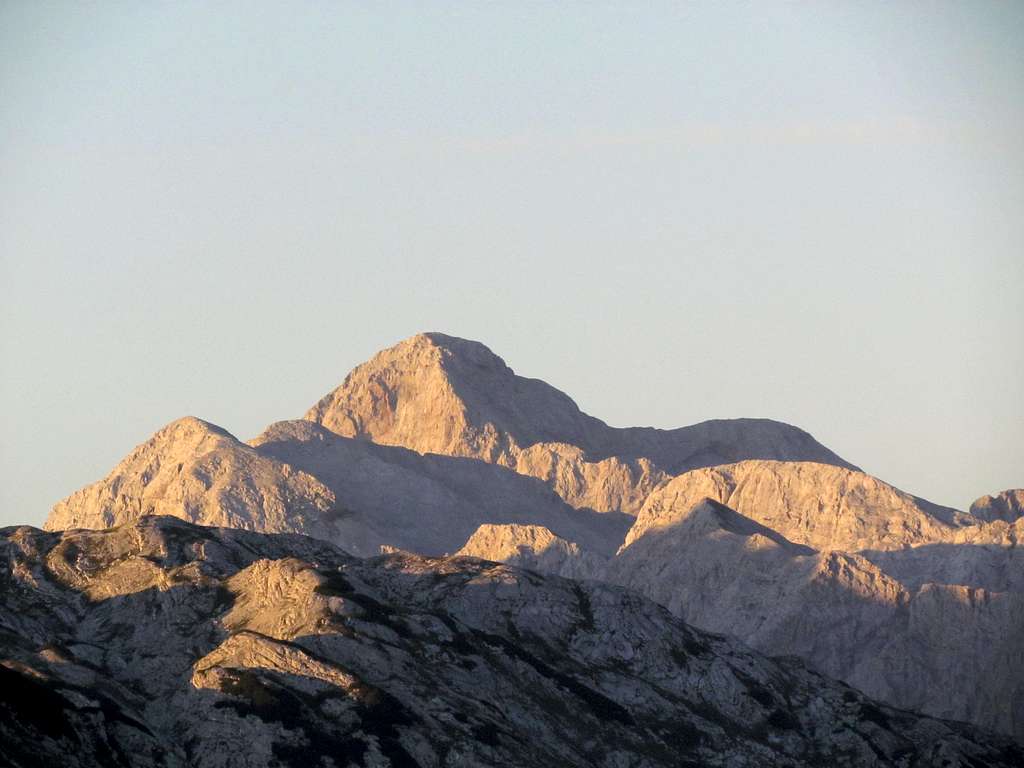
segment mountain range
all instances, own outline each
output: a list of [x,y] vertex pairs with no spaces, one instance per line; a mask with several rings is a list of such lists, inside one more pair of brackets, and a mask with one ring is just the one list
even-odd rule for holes
[[[1024,533],[1024,491],[1013,490],[982,497],[966,513],[911,496],[859,470],[796,427],[764,419],[718,420],[676,429],[614,428],[582,412],[568,396],[539,380],[520,377],[484,345],[432,332],[411,337],[356,368],[299,420],[278,422],[247,443],[196,417],[174,421],[128,455],[108,476],[55,504],[44,528],[103,551],[103,537],[73,530],[114,528],[166,538],[172,530],[279,549],[281,541],[302,542],[292,557],[316,565],[308,547],[332,547],[332,558],[374,558],[351,568],[396,573],[394,563],[414,563],[422,587],[435,569],[545,585],[537,594],[568,589],[607,590],[601,594],[640,595],[672,613],[658,620],[687,632],[707,631],[739,638],[762,665],[777,664],[756,653],[799,658],[809,671],[836,678],[892,706],[1024,738],[1024,565],[1017,544]],[[155,515],[221,529],[214,535],[195,528],[145,522]],[[815,738],[782,754],[808,761],[809,749],[825,749]],[[574,648],[571,634],[550,638],[533,626],[541,642]],[[393,595],[404,611],[413,596],[408,591]],[[752,752],[745,746],[735,752],[759,765]],[[58,541],[34,532],[32,541]],[[520,610],[539,620],[525,601]]]

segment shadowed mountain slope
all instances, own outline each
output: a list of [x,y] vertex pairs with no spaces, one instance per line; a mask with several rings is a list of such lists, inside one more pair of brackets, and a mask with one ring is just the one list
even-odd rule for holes
[[647,497],[627,537],[625,546],[653,529],[672,524],[679,516],[684,516],[704,498],[712,498],[793,541],[820,549],[839,549],[850,552],[870,547],[877,549],[896,549],[919,543],[952,540],[962,528],[978,522],[973,516],[911,496],[863,472],[826,464],[810,462],[748,461],[694,470],[675,477]]
[[574,582],[467,558],[431,559],[399,554],[362,561],[308,537],[198,527],[173,518],[149,517],[111,530],[48,533],[25,527],[0,532],[0,761],[18,768],[40,765],[244,768],[277,764],[321,766],[677,766],[958,765],[979,768],[1020,765],[1024,752],[1009,740],[964,724],[932,719],[875,703],[854,690],[810,672],[796,661],[767,659],[730,640],[693,630],[655,604],[617,587]]
[[[740,465],[686,473],[653,494],[614,558],[596,558],[536,531],[525,537],[516,526],[487,526],[472,537],[461,552],[512,564],[626,586],[662,604],[694,626],[733,635],[766,653],[797,655],[816,668],[894,704],[940,716],[969,720],[1024,738],[1024,563],[1017,542],[1024,538],[1024,517],[1011,525],[1002,521],[946,526],[885,485],[881,498],[896,499],[897,507],[877,501],[878,520],[889,523],[872,539],[872,525],[848,527],[842,539],[854,544],[870,540],[886,549],[847,550],[811,547],[799,541],[835,541],[845,516],[865,524],[876,522],[860,481],[846,487],[853,500],[831,504],[828,518],[815,504],[809,511],[783,502],[808,498],[799,483],[788,488],[792,495],[776,495],[779,471],[790,480],[785,463],[745,462],[753,475],[759,464],[771,465],[768,484],[752,483],[747,492],[721,480],[744,476]],[[714,486],[717,481],[721,497],[739,501],[760,518],[756,520],[701,494]],[[764,523],[778,524],[785,534]]]
[[456,551],[479,526],[486,523],[540,524],[594,551],[611,554],[624,537],[630,519],[623,515],[600,515],[570,508],[541,481],[483,462],[449,456],[424,456],[404,448],[381,446],[342,437],[308,421],[276,423],[248,446],[216,426],[188,417],[168,425],[126,457],[106,478],[81,490],[56,505],[46,523],[46,529],[101,528],[134,520],[144,515],[168,514],[193,522],[269,532],[303,533],[331,541],[360,556],[376,554],[384,544],[431,555]]

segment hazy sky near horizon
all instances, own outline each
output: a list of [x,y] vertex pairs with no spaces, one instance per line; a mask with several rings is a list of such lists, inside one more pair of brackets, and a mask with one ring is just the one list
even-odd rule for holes
[[184,414],[200,416],[247,440],[275,420],[297,417],[372,353],[418,331],[436,330],[485,342],[520,374],[545,379],[610,424],[671,427],[719,417],[765,416],[797,424],[852,462],[907,491],[962,509],[981,494],[1024,484],[1024,4],[1010,3],[468,4],[4,2],[0,8],[0,524],[42,523],[52,503],[100,476],[160,426]]

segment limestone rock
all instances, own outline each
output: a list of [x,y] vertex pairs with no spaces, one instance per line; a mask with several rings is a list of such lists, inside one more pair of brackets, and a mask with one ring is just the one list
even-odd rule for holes
[[574,507],[635,514],[647,493],[667,477],[689,469],[750,459],[810,460],[851,467],[800,429],[765,419],[710,421],[680,429],[614,428],[582,412],[568,396],[542,381],[518,376],[501,359],[482,344],[436,333],[420,334],[383,351],[351,372],[342,385],[323,398],[304,416],[337,434],[389,445],[401,445],[417,452],[477,458],[541,478]]
[[336,504],[332,491],[314,478],[247,447],[223,429],[196,418],[186,417],[165,426],[121,461],[106,478],[80,490],[54,506],[45,526],[51,530],[80,527],[99,528],[125,523],[147,515],[171,514],[186,520],[207,524],[268,531],[305,531],[308,526],[316,527],[316,519]]
[[101,528],[134,520],[146,514],[167,514],[197,523],[264,531],[303,533],[333,542],[356,554],[371,555],[386,545],[427,554],[443,554],[457,550],[482,523],[540,524],[595,552],[611,554],[621,542],[630,519],[621,514],[601,515],[572,508],[540,481],[505,468],[465,458],[418,454],[411,450],[344,438],[309,421],[277,422],[247,446],[219,428],[196,419],[182,419],[167,426],[123,460],[106,478],[77,492],[55,506],[46,523],[46,529]]
[[476,557],[576,579],[602,578],[606,559],[592,553],[571,542],[555,535],[546,527],[525,525],[497,525],[487,524],[479,527],[456,555]]
[[970,512],[978,518],[989,521],[1001,520],[1012,523],[1024,515],[1024,489],[1013,489],[1004,491],[998,494],[982,496],[971,504]]
[[[782,535],[707,498],[676,517],[672,525],[647,527],[610,561],[601,578],[633,589],[663,604],[694,626],[735,636],[766,653],[796,655],[816,668],[897,706],[979,723],[1024,738],[1024,594],[1020,588],[1020,557],[1015,547],[993,547],[986,576],[994,584],[1018,589],[999,592],[959,584],[956,577],[978,578],[978,570],[957,562],[957,545],[923,545],[902,550],[850,554],[795,545]],[[975,538],[993,535],[992,526],[978,524],[972,532]]]
[[792,541],[819,549],[855,552],[862,549],[891,550],[915,544],[948,540],[959,529],[977,521],[972,516],[910,496],[863,472],[839,466],[809,462],[745,461],[738,463],[695,470],[677,476],[648,496],[625,541],[625,547],[651,530],[672,526],[705,498],[712,499],[773,530]]
[[197,527],[173,517],[145,517],[115,529],[48,533],[29,528],[0,530],[0,763],[15,766],[60,764],[74,768],[125,765],[243,768],[274,765],[349,766],[731,766],[1021,765],[1024,751],[1009,740],[973,727],[892,709],[786,659],[770,660],[731,640],[692,629],[655,604],[618,587],[567,580],[469,558],[430,559],[401,553],[361,561],[312,538]]
[[[678,430],[614,429],[580,411],[568,397],[540,381],[520,378],[484,346],[434,333],[411,338],[362,365],[302,420],[276,423],[248,444],[197,418],[174,422],[132,453],[109,476],[56,505],[46,526],[51,529],[107,527],[158,514],[241,529],[309,534],[362,557],[384,552],[436,555],[456,552],[560,575],[624,585],[667,606],[671,611],[702,628],[735,635],[768,654],[796,654],[820,671],[839,677],[892,704],[982,724],[1024,738],[1023,615],[1024,576],[1018,491],[978,501],[969,515],[916,498],[857,470],[793,427],[760,420],[713,421]],[[368,609],[337,596],[310,598],[310,610],[298,615],[266,606],[325,587],[295,553],[241,569],[226,588],[236,595],[233,611],[221,618],[232,632],[310,632],[333,615],[356,616]],[[72,536],[45,555],[48,570],[89,600],[108,602],[141,591],[174,591],[176,580],[206,578],[202,569],[236,533],[226,531],[200,545],[205,554],[171,571],[143,558],[124,557],[94,580],[89,559],[117,538],[92,540],[92,555],[71,551],[78,541]],[[233,685],[234,666],[219,661],[196,671],[204,686]],[[256,653],[262,645],[240,641],[231,654]],[[19,571],[19,578],[33,584],[34,574]]]

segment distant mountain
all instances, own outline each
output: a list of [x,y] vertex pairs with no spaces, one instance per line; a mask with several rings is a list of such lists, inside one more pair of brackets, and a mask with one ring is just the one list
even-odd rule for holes
[[704,766],[1020,766],[1024,749],[1003,737],[960,723],[937,720],[882,705],[789,659],[768,659],[731,640],[691,629],[657,605],[620,588],[571,581],[468,558],[431,559],[399,553],[362,561],[314,538],[199,527],[169,517],[146,517],[111,530],[47,533],[28,527],[0,529],[0,763],[11,766],[252,768],[275,765],[332,766]]
[[627,537],[626,546],[653,529],[670,526],[704,498],[712,498],[796,542],[822,549],[856,551],[869,547],[876,549],[899,549],[916,544],[943,541],[953,537],[959,529],[979,522],[972,516],[916,498],[862,472],[838,466],[809,462],[748,461],[690,471],[673,478],[648,495]]
[[854,468],[799,428],[764,419],[717,420],[672,430],[637,427],[614,428],[582,412],[567,395],[540,380],[520,377],[483,344],[436,333],[417,335],[381,352],[349,373],[343,384],[319,401],[304,417],[338,434],[429,453],[476,458],[545,480],[573,507],[635,514],[650,491],[668,477],[691,469],[751,459],[813,461]]
[[313,477],[254,450],[221,428],[191,416],[169,423],[122,460],[107,477],[80,490],[55,505],[46,522],[48,529],[83,528],[103,528],[133,521],[142,516],[167,514],[203,524],[278,532],[321,532],[337,502],[331,490]]
[[[598,577],[631,588],[663,604],[695,626],[736,636],[765,653],[798,655],[819,670],[899,706],[941,716],[969,720],[1024,737],[1024,591],[996,591],[971,581],[941,578],[959,545],[917,542],[917,546],[861,552],[810,548],[803,543],[816,537],[813,529],[798,537],[802,524],[798,515],[777,531],[709,499],[697,501],[685,515],[677,505],[673,524],[649,528],[634,536]],[[990,562],[994,572],[1012,573],[1023,564],[1015,548],[991,547]],[[883,505],[880,517],[901,532],[906,521]],[[900,561],[911,558],[924,576],[914,580]],[[996,542],[1002,531],[989,529],[989,542]],[[1024,520],[1015,534],[1024,536]],[[798,545],[785,536],[803,539]]]

